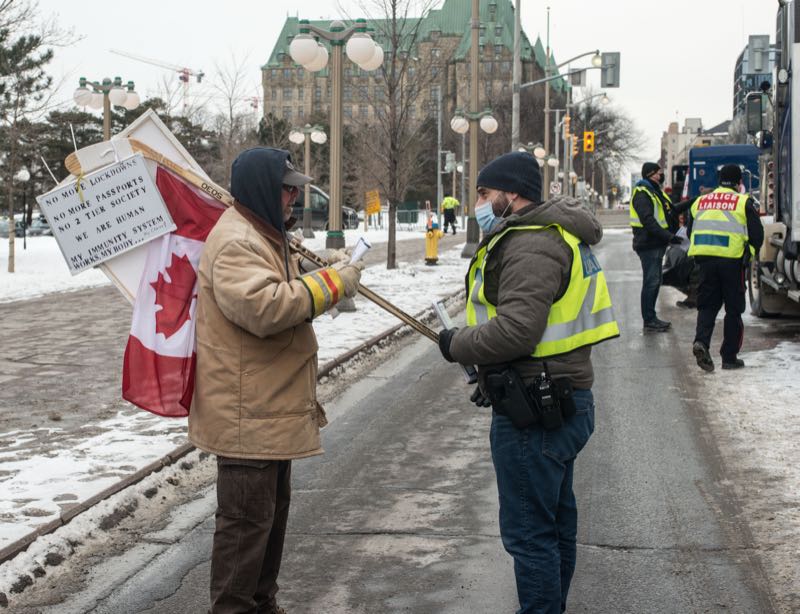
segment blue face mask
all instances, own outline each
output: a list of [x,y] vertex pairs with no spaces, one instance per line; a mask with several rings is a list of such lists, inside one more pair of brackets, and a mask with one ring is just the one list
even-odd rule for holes
[[476,207],[475,212],[476,220],[480,228],[487,234],[493,231],[502,218],[496,216],[493,212],[493,207],[491,202],[487,202],[479,207]]

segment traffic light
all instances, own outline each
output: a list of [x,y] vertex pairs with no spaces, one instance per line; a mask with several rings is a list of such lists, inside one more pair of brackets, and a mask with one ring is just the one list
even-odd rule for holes
[[620,86],[620,52],[607,52],[601,54],[601,88],[616,87]]
[[574,135],[571,135],[572,143],[572,156],[575,157],[578,155],[578,142],[577,135],[572,134]]
[[594,152],[595,148],[594,131],[583,131],[583,152]]
[[570,134],[570,121],[571,119],[569,115],[565,115],[564,120],[564,132],[565,136]]

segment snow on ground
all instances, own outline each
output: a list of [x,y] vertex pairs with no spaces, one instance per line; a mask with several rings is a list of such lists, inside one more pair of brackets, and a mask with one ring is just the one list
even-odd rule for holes
[[[156,460],[186,441],[186,421],[164,419],[130,407],[107,422],[92,426],[98,434],[66,436],[51,428],[47,434],[54,443],[45,450],[39,449],[32,457],[28,443],[33,439],[41,440],[42,433],[20,432],[0,433],[4,444],[0,455],[0,473],[4,494],[0,502],[0,548],[22,537],[39,526],[55,519],[63,508],[87,499],[127,475]],[[388,271],[381,265],[368,267],[363,274],[361,282],[411,315],[426,310],[434,299],[451,295],[462,289],[467,263],[460,255],[463,244],[442,253],[437,267],[400,262],[397,270]],[[397,324],[398,320],[359,295],[356,313],[342,313],[335,319],[326,314],[314,321],[319,343],[319,363],[323,364]],[[348,234],[347,243],[355,243],[359,231],[352,231],[353,237]],[[39,285],[39,289],[62,290],[67,287],[55,285],[48,287]],[[410,236],[421,239],[421,233],[417,230]],[[56,278],[54,272],[45,277]],[[64,275],[69,277],[64,264]]]
[[[0,302],[7,302],[36,297],[55,292],[74,291],[110,283],[104,273],[97,269],[92,269],[73,276],[70,272],[54,237],[50,236],[27,237],[27,249],[23,249],[23,242],[21,238],[15,239],[15,274],[8,273],[8,250],[9,244],[7,238],[0,238]],[[365,233],[362,228],[344,231],[347,246],[355,244],[361,235],[373,243],[386,242],[388,230],[382,229],[371,229]],[[400,241],[423,238],[424,234],[422,230],[408,230],[401,225],[397,230],[396,239]],[[326,235],[325,231],[316,231],[314,239],[305,239],[304,244],[312,250],[324,249]]]
[[[797,407],[797,400],[800,396],[800,342],[784,341],[769,349],[739,353],[746,364],[745,371],[725,371],[718,368],[714,373],[706,375],[698,371],[693,377],[701,378],[702,402],[719,450],[731,474],[734,489],[758,547],[764,552],[765,572],[769,575],[783,605],[800,604],[800,558],[796,555],[800,540],[800,411]],[[746,327],[752,323],[746,319]]]
[[8,255],[9,243],[7,238],[0,239],[0,303],[40,296],[53,292],[72,291],[111,283],[100,270],[94,269],[72,276],[53,236],[27,237],[27,249],[23,249],[23,242],[21,238],[15,239],[15,274],[8,273]]

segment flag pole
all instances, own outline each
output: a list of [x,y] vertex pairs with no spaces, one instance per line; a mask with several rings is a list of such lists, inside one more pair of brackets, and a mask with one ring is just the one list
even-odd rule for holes
[[[191,170],[177,164],[154,149],[135,139],[127,139],[133,151],[141,154],[146,158],[160,164],[176,174],[214,199],[227,206],[233,206],[234,198],[228,191]],[[402,310],[365,286],[359,284],[358,293],[396,317],[416,331],[438,344],[438,334],[422,322]],[[292,237],[289,241],[290,249],[319,266],[326,267],[331,265],[326,260],[301,244],[299,240]],[[82,171],[79,159],[75,153],[70,153],[65,160],[65,166],[71,174],[78,176]]]

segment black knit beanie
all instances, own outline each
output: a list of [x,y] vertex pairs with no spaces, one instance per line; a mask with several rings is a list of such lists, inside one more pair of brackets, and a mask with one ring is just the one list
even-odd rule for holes
[[512,152],[500,156],[486,165],[479,173],[476,186],[500,190],[518,194],[522,197],[534,203],[541,203],[542,180],[539,165],[534,156],[526,152]]
[[642,167],[641,172],[642,178],[649,179],[650,176],[661,168],[659,164],[652,162],[645,162]]
[[727,164],[722,167],[719,172],[719,180],[721,185],[729,187],[734,187],[738,186],[742,179],[742,171],[738,164]]

